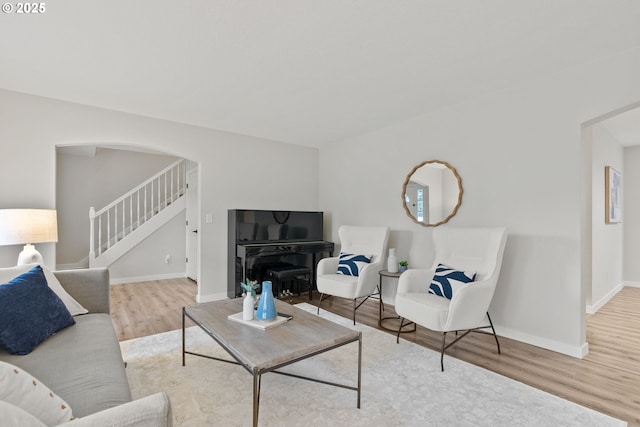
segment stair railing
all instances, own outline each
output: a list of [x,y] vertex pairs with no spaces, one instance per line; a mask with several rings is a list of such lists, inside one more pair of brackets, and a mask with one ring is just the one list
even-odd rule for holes
[[186,186],[186,161],[182,159],[175,162],[98,211],[93,207],[89,208],[90,230],[90,246],[89,259],[94,260],[118,242],[185,194]]

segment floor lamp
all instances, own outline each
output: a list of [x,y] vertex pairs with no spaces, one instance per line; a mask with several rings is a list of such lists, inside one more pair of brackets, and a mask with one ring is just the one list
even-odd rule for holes
[[56,210],[36,209],[0,209],[0,245],[10,245],[25,244],[23,249],[18,258],[18,265],[31,264],[35,263],[39,264],[43,264],[43,260],[42,256],[35,248],[33,244],[38,243],[57,242],[58,238],[57,229],[57,215]]

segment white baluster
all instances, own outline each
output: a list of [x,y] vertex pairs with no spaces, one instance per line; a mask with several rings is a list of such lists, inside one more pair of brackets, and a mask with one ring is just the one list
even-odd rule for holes
[[102,253],[102,219],[103,215],[100,215],[98,218],[98,255],[101,255]]
[[165,209],[168,205],[168,194],[167,189],[168,191],[167,177],[167,173],[165,173],[164,176],[164,201]]
[[108,250],[111,246],[111,231],[110,210],[107,210],[107,248]]
[[117,243],[118,227],[118,208],[119,204],[116,204],[114,207],[114,229],[113,240],[113,244]]
[[147,205],[147,185],[145,185],[144,190],[144,217],[145,223],[147,220],[147,212],[148,214]]
[[176,168],[172,168],[171,171],[171,175],[170,179],[171,185],[171,192],[170,190],[171,197],[171,201],[173,204],[174,200],[174,169]]
[[90,227],[90,244],[89,259],[94,261],[95,257],[95,211],[94,207],[90,207],[89,211]]
[[126,227],[125,229],[126,221],[126,200],[123,200],[122,203],[122,238],[124,238],[126,234]]

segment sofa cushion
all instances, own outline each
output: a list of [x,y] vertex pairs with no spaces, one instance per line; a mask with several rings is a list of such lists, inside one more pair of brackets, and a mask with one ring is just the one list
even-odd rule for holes
[[355,254],[345,253],[341,252],[339,256],[339,262],[337,271],[337,275],[338,274],[350,276],[359,276],[360,272],[366,265],[370,263],[372,257],[370,256]]
[[2,414],[2,425],[5,427],[46,427],[46,425],[29,413],[21,408],[8,402],[0,400],[0,414]]
[[131,395],[117,338],[109,315],[101,313],[75,316],[76,324],[72,327],[60,331],[41,344],[30,354],[23,356],[11,355],[0,349],[0,359],[24,369],[47,385],[73,408],[74,416],[81,417],[130,401]]
[[439,264],[436,269],[434,275],[430,284],[428,292],[452,300],[454,293],[469,283],[474,281],[476,276],[476,272],[466,272],[449,267],[443,264]]
[[58,296],[48,287],[43,271],[40,266],[36,266],[5,284],[0,284],[0,345],[11,353],[24,355],[28,353],[54,333],[75,323],[74,319]]
[[[72,316],[80,314],[86,314],[88,311],[71,296],[67,293],[51,270],[45,266],[41,266],[45,276],[47,284],[58,296],[62,301]],[[0,268],[0,283],[5,283],[33,268],[36,264],[29,265],[21,265],[8,268]]]
[[24,370],[9,363],[0,361],[0,401],[4,401],[19,407],[47,425],[57,425],[72,420],[73,416],[72,410],[66,402],[56,395],[43,383]]

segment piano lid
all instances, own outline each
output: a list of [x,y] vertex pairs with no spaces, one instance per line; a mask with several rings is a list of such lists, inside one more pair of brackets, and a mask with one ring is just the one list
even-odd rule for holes
[[323,212],[307,211],[281,211],[259,210],[240,210],[229,210],[230,224],[232,220],[235,225],[235,236],[237,244],[254,244],[288,242],[308,242],[323,241]]

